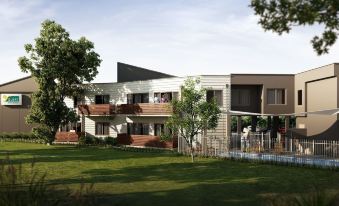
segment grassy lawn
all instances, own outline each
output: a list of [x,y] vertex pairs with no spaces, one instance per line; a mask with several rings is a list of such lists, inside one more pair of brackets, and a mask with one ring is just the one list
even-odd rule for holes
[[114,150],[110,148],[79,148],[72,146],[48,146],[36,144],[20,143],[0,143],[0,159],[8,152],[13,160],[29,165],[34,157],[39,170],[47,172],[48,182],[61,188],[63,187],[78,188],[81,183],[94,183],[95,191],[104,197],[100,200],[107,205],[115,204],[120,205],[241,205],[262,205],[263,199],[271,195],[285,195],[306,192],[315,186],[331,192],[339,190],[339,173],[327,170],[267,165],[211,159],[197,159],[196,163],[190,163],[190,158],[172,154],[158,153],[142,153]]

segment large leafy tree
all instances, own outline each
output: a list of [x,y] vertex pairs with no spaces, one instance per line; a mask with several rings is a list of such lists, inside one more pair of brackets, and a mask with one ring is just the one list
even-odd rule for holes
[[23,72],[30,73],[35,79],[39,86],[38,91],[33,94],[33,101],[30,113],[26,119],[27,122],[38,126],[36,131],[43,131],[47,137],[49,142],[53,141],[59,126],[76,121],[78,117],[74,111],[66,106],[64,102],[65,98],[79,95],[81,92],[80,84],[85,81],[87,82],[92,81],[98,72],[97,69],[100,65],[101,61],[99,55],[94,50],[94,44],[84,37],[76,41],[71,39],[69,33],[59,24],[51,20],[47,20],[42,23],[42,27],[40,31],[40,36],[35,39],[35,44],[25,44],[25,48],[27,55],[19,58],[18,61],[20,67]]
[[339,29],[339,0],[252,0],[250,5],[254,10],[256,15],[260,16],[259,24],[266,30],[270,30],[279,34],[288,33],[293,26],[301,26],[319,24],[324,26],[324,30],[321,36],[315,36],[311,41],[314,49],[318,55],[321,55],[329,52],[329,48],[336,42]]
[[221,111],[215,100],[211,102],[206,102],[206,90],[202,88],[198,88],[199,80],[195,80],[190,78],[185,81],[185,82],[181,92],[181,99],[172,101],[171,103],[174,113],[168,120],[166,124],[173,132],[184,138],[190,149],[191,157],[194,163],[194,144],[197,140],[197,135],[202,134],[206,130],[210,129],[214,129],[217,127],[219,118],[220,118]]

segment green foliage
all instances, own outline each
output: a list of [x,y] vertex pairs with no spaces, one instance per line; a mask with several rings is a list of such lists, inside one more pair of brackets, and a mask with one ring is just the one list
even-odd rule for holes
[[166,133],[162,133],[160,136],[160,140],[163,141],[169,141],[173,140],[173,135],[169,133],[165,132]]
[[88,186],[81,184],[79,190],[72,192],[69,190],[63,191],[57,190],[53,187],[46,184],[46,179],[47,173],[41,173],[37,168],[36,170],[34,159],[28,168],[23,167],[22,164],[14,164],[7,154],[6,159],[0,159],[0,206],[20,206],[25,205],[30,206],[59,205],[95,205],[95,199],[93,194],[93,184]]
[[215,100],[211,102],[206,101],[206,89],[197,88],[200,80],[194,80],[190,78],[185,81],[183,88],[182,89],[181,95],[181,100],[175,100],[171,102],[172,107],[174,112],[172,116],[168,120],[166,124],[168,128],[172,130],[174,134],[177,134],[185,139],[189,146],[191,151],[192,163],[194,160],[194,150],[193,145],[196,140],[196,135],[201,134],[206,130],[213,129],[217,127],[221,111]]
[[312,192],[297,195],[281,196],[274,196],[267,198],[267,205],[270,206],[337,206],[339,203],[339,195],[338,193],[334,194],[327,192],[316,187],[314,188]]
[[39,85],[39,90],[33,94],[32,108],[26,120],[29,124],[34,124],[50,129],[49,142],[53,142],[57,130],[60,126],[77,120],[78,118],[75,112],[64,104],[65,97],[71,97],[80,95],[83,92],[79,85],[85,81],[92,81],[98,72],[97,69],[100,65],[101,61],[98,54],[93,51],[95,45],[83,37],[76,41],[71,39],[69,33],[60,25],[51,20],[47,20],[42,23],[39,37],[35,39],[35,44],[26,44],[25,48],[27,55],[19,58],[18,62],[22,72],[31,73]]
[[117,143],[116,138],[115,138],[108,136],[109,137],[105,137],[104,140],[105,144],[108,145],[116,145]]
[[13,133],[0,133],[0,143],[1,141],[6,142],[23,142],[40,143],[45,143],[46,141],[46,139],[35,135],[34,133],[23,133],[15,132]]
[[41,126],[35,127],[32,129],[32,133],[39,139],[44,140],[44,143],[47,143],[49,139],[52,139],[52,135],[53,135],[48,127],[46,127],[42,125]]
[[79,139],[79,145],[83,145],[81,146],[88,145],[110,145],[112,146],[117,144],[116,138],[108,136],[103,138],[96,137],[92,136],[88,136],[82,135]]
[[260,16],[259,24],[267,31],[268,30],[278,33],[279,35],[289,32],[293,26],[300,26],[320,24],[325,27],[321,37],[317,36],[314,37],[311,42],[315,51],[316,51],[318,55],[328,53],[330,47],[336,42],[339,29],[339,1],[335,0],[302,0],[304,1],[296,0],[252,0],[250,5],[254,10],[256,15]]

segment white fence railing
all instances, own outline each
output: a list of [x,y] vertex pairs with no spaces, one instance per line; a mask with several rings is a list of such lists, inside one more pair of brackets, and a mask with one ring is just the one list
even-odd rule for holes
[[[339,141],[335,140],[323,140],[301,139],[291,139],[280,135],[276,138],[271,138],[269,134],[257,133],[253,133],[246,136],[236,134],[232,134],[230,138],[200,137],[197,140],[193,145],[195,154],[203,156],[232,156],[250,159],[255,157],[258,158],[269,158],[269,160],[288,162],[292,161],[297,161],[296,163],[300,163],[307,162],[313,164],[321,162],[321,165],[328,165],[327,161],[334,161],[339,163]],[[184,138],[178,138],[178,152],[185,154],[190,154],[190,149]],[[326,159],[326,163],[321,161]]]

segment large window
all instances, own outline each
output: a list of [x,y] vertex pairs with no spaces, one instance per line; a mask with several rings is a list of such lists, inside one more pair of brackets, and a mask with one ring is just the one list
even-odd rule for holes
[[267,104],[285,104],[286,102],[286,98],[285,89],[267,89]]
[[127,133],[130,135],[149,135],[149,124],[139,123],[128,123],[127,126]]
[[218,105],[221,106],[222,106],[223,102],[222,101],[222,90],[207,90],[206,95],[206,100],[207,102],[211,102],[214,98],[215,99]]
[[95,134],[98,135],[109,135],[109,128],[110,124],[107,122],[97,122],[95,125]]
[[177,100],[178,98],[178,92],[155,92],[154,95],[154,103],[167,103],[173,100]]
[[147,93],[140,93],[136,94],[127,94],[127,103],[130,104],[145,103],[149,103],[149,94]]
[[232,89],[231,94],[231,98],[232,106],[250,106],[250,101],[251,97],[250,90],[246,89]]
[[95,98],[95,104],[109,104],[109,102],[110,96],[108,95],[96,95]]
[[298,90],[298,105],[302,105],[302,90]]

